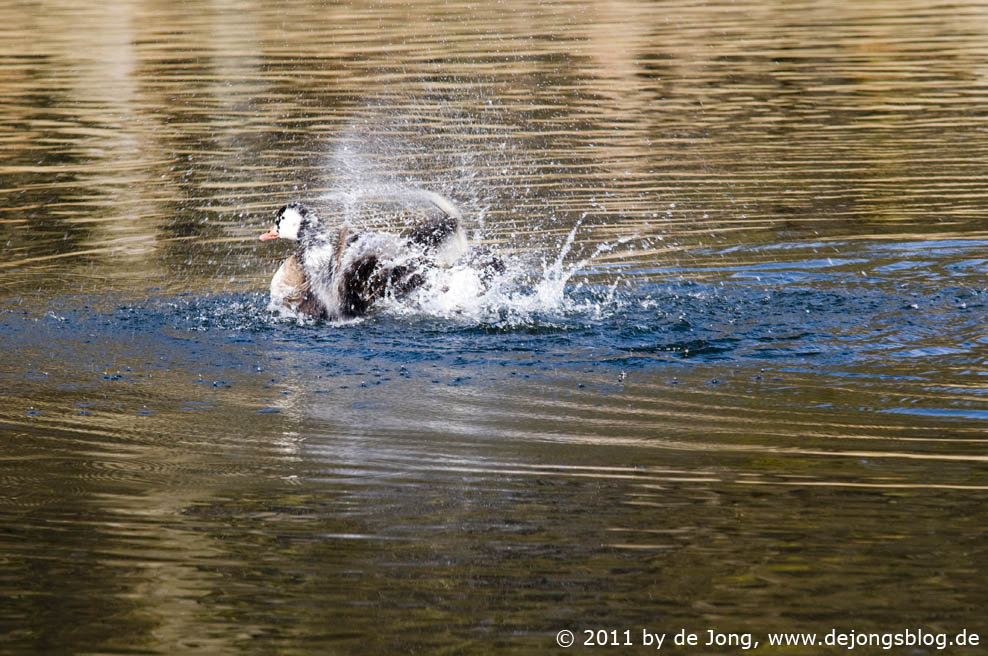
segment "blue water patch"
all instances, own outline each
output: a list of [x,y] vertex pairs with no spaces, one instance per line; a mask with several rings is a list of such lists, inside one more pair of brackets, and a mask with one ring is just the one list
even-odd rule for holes
[[[913,417],[943,409],[950,420],[982,418],[970,401],[938,390],[978,387],[984,363],[978,360],[983,332],[985,289],[959,286],[936,288],[920,280],[872,285],[850,277],[841,284],[770,284],[750,280],[650,282],[624,275],[619,283],[596,285],[583,281],[564,287],[565,302],[470,317],[383,313],[341,324],[282,318],[268,311],[266,293],[154,295],[144,299],[60,297],[27,312],[21,305],[0,307],[0,338],[15,357],[0,365],[0,394],[17,398],[19,416],[39,421],[65,412],[84,422],[117,415],[149,421],[170,415],[217,417],[216,407],[260,422],[297,417],[297,407],[335,408],[357,423],[369,413],[400,413],[400,399],[390,396],[396,388],[428,396],[437,386],[466,393],[515,381],[535,381],[606,396],[622,392],[625,377],[683,388],[725,389],[739,382],[772,390],[766,402],[829,408],[828,412],[889,410]],[[904,398],[923,398],[930,412],[902,408]],[[902,393],[858,396],[849,390],[900,389]],[[821,391],[829,386],[843,390],[838,401]],[[806,380],[818,391],[805,395]]]
[[919,261],[899,261],[884,265],[875,267],[872,271],[882,273],[893,272],[923,268],[929,268],[935,266],[936,263],[932,261],[921,260]]
[[953,256],[964,250],[980,250],[988,247],[988,241],[975,239],[946,239],[944,240],[902,241],[886,242],[874,242],[867,244],[868,249],[878,252],[889,251],[914,253],[927,257],[948,255]]
[[[589,365],[624,371],[693,365],[813,370],[841,377],[867,369],[872,376],[937,378],[929,372],[943,370],[950,377],[973,355],[982,326],[985,290],[966,287],[937,288],[917,282],[871,285],[849,276],[840,284],[774,284],[743,279],[715,282],[687,280],[666,283],[642,282],[630,275],[617,285],[570,284],[564,289],[567,303],[522,312],[491,313],[481,320],[442,316],[380,314],[344,324],[300,321],[278,317],[267,310],[266,293],[154,296],[138,301],[71,297],[51,299],[48,307],[29,312],[9,305],[1,310],[0,339],[22,356],[0,369],[0,389],[13,389],[25,383],[67,385],[81,395],[105,385],[153,387],[157,371],[177,372],[199,390],[236,390],[244,376],[277,394],[283,378],[332,379],[331,389],[356,387],[418,376],[452,385],[477,385],[492,377],[562,367],[577,371]],[[187,413],[210,401],[190,395],[180,406]]]
[[880,412],[891,414],[911,415],[947,419],[988,420],[988,409],[968,409],[946,408],[890,408],[881,410]]

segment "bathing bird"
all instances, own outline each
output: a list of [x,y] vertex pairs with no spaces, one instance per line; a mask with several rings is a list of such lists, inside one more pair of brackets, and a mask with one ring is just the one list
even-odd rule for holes
[[435,194],[423,192],[430,205],[425,217],[402,234],[377,231],[360,231],[346,224],[331,230],[311,208],[300,202],[290,202],[277,211],[274,226],[260,236],[261,240],[287,239],[296,243],[293,254],[285,260],[272,278],[270,288],[272,306],[317,319],[344,319],[365,315],[377,300],[389,296],[400,298],[424,284],[426,271],[432,267],[449,267],[469,250],[459,211],[449,201]]

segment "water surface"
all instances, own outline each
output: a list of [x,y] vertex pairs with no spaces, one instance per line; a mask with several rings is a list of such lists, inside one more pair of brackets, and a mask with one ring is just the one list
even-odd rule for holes
[[[3,653],[542,653],[556,649],[557,631],[614,630],[766,632],[988,631],[984,622],[985,502],[988,498],[986,278],[986,9],[976,3],[584,2],[345,4],[214,2],[198,7],[139,1],[89,7],[61,1],[0,6],[0,336],[6,357],[0,360],[0,633]],[[367,228],[396,228],[394,215],[354,202],[395,187],[421,187],[454,199],[469,219],[472,236],[507,257],[511,273],[484,297],[439,290],[346,324],[297,322],[267,312],[267,283],[286,249],[256,240],[282,204],[300,198]],[[727,653],[732,649],[699,646],[688,653]]]

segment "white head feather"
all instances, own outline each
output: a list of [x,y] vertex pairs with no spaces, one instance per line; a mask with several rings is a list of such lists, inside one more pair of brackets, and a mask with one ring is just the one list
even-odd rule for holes
[[277,220],[277,229],[278,237],[291,240],[297,240],[303,217],[296,208],[288,206],[284,210],[279,216]]

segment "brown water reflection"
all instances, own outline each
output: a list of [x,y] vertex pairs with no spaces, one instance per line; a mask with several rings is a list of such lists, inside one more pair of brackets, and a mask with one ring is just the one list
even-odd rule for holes
[[[985,278],[988,9],[977,3],[706,2],[316,3],[209,2],[198,6],[139,0],[106,4],[14,2],[0,7],[0,328],[6,355],[0,367],[0,586],[3,653],[478,653],[551,651],[559,629],[678,630],[773,631],[988,631],[982,618],[986,489]],[[590,292],[595,307],[560,316],[540,307],[516,323],[388,316],[356,326],[300,326],[268,318],[261,294],[284,252],[255,240],[278,206],[298,197],[317,203],[390,185],[418,186],[444,194],[461,204],[480,240],[540,271],[574,238],[573,263],[606,245],[568,284],[571,299]],[[359,217],[367,226],[389,226],[390,214]]]
[[[661,235],[673,243],[640,255],[650,259],[701,243],[733,244],[776,239],[781,232],[795,238],[919,234],[983,236],[979,177],[982,160],[979,70],[984,31],[972,33],[982,9],[906,12],[900,2],[864,9],[833,5],[596,3],[582,8],[548,3],[520,5],[507,12],[491,7],[415,3],[391,9],[348,7],[263,8],[246,2],[178,12],[169,5],[131,4],[101,8],[47,6],[46,12],[10,11],[4,72],[6,144],[3,155],[8,207],[3,218],[24,241],[8,247],[9,264],[70,253],[100,262],[112,255],[115,270],[165,257],[155,269],[169,277],[192,256],[222,254],[227,261],[242,259],[258,219],[303,185],[310,194],[363,180],[371,172],[467,195],[493,239],[523,238],[535,226],[562,231],[586,211],[602,229]],[[236,272],[259,284],[271,262]],[[340,161],[347,147],[361,154],[359,161]],[[198,250],[181,253],[188,238],[196,238]]]

